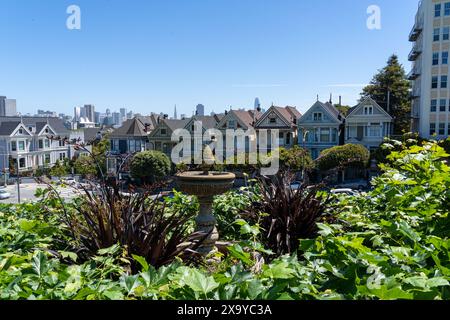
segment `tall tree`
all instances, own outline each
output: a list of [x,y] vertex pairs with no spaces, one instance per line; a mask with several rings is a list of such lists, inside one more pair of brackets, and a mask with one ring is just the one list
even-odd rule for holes
[[[386,66],[377,73],[373,78],[370,84],[364,88],[361,94],[362,98],[370,97],[376,101],[380,106],[390,113],[390,115],[394,117],[394,134],[401,134],[410,131],[411,105],[409,90],[410,90],[410,83],[407,79],[405,71],[403,67],[399,62],[397,55],[393,54],[389,59]],[[388,100],[389,102],[389,111],[388,108]]]

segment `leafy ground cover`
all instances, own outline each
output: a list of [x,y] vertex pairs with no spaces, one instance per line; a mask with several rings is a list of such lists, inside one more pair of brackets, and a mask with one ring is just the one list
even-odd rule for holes
[[[374,191],[357,197],[341,197],[334,202],[336,218],[317,224],[317,235],[311,239],[299,239],[299,249],[289,255],[280,255],[268,249],[267,230],[258,223],[241,215],[260,195],[254,195],[252,189],[234,192],[218,198],[215,205],[215,212],[219,217],[219,232],[233,243],[218,265],[186,265],[179,259],[155,269],[146,258],[129,253],[126,245],[116,244],[108,248],[103,248],[87,258],[83,258],[76,253],[77,243],[70,235],[70,228],[61,223],[65,214],[64,206],[55,199],[47,199],[37,203],[14,206],[0,206],[0,299],[256,299],[450,299],[450,217],[450,168],[444,159],[450,156],[435,143],[427,142],[422,145],[414,145],[390,153],[387,164],[383,166],[384,173],[373,181]],[[175,208],[187,199],[177,196],[170,206]],[[238,219],[234,224],[229,221],[234,218]],[[260,212],[264,216],[271,212]]]

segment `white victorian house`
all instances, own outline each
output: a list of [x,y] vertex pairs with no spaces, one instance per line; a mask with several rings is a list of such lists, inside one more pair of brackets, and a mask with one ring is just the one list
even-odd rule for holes
[[55,118],[44,119],[40,118],[20,118],[6,117],[0,119],[0,166],[2,170],[11,166],[18,167],[21,172],[30,171],[45,167],[51,167],[58,161],[62,161],[69,156],[69,151],[68,147],[64,142],[57,139],[51,139],[51,137],[69,137],[68,133],[63,124],[62,120]]
[[391,136],[393,131],[393,118],[378,104],[372,98],[365,98],[356,106],[352,108],[346,118],[345,144],[359,144],[364,145],[367,149],[372,150],[378,148],[385,138]]

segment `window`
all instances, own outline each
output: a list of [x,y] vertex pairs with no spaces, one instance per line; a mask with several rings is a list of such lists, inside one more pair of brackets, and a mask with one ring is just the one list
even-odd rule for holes
[[439,135],[445,135],[445,123],[440,123],[439,126]]
[[367,115],[372,115],[373,113],[373,107],[371,106],[368,106],[364,107],[364,114]]
[[433,41],[435,41],[435,42],[440,40],[440,30],[439,28],[435,28],[433,34]]
[[19,161],[19,167],[22,168],[26,168],[26,163],[25,158],[20,158]]
[[281,132],[279,134],[279,139],[284,139],[284,134],[285,133]]
[[276,118],[275,117],[271,117],[270,119],[269,117],[269,123],[274,124],[276,123]]
[[450,16],[450,2],[446,2],[448,3],[445,3],[444,8],[444,15],[446,16]]
[[50,140],[47,139],[43,140],[45,141],[45,148],[50,148]]
[[336,142],[337,140],[337,129],[333,129],[332,138],[332,142]]
[[45,130],[45,133],[49,133],[49,129],[47,127]]
[[439,54],[438,52],[434,52],[432,58],[432,65],[438,65],[439,63]]
[[21,136],[23,133],[23,129],[19,129],[18,132]]
[[437,76],[433,76],[432,79],[432,89],[437,89],[438,87],[438,78]]
[[50,154],[45,154],[44,163],[46,164],[50,164],[51,160],[50,159]]
[[444,42],[445,40],[449,40],[450,38],[450,27],[444,27],[443,30],[443,38]]
[[330,130],[327,128],[321,128],[320,135],[320,141],[323,142],[330,142]]
[[65,142],[62,140],[57,141],[59,142],[59,147],[64,147],[65,146]]
[[322,113],[314,113],[313,116],[314,121],[322,121]]
[[11,144],[11,151],[17,151],[17,143],[14,141],[12,141]]
[[43,149],[43,141],[41,138],[38,142],[38,145],[39,149]]
[[447,86],[448,76],[441,76],[441,88],[447,88]]
[[350,139],[353,138],[357,138],[357,127],[353,126],[351,127],[349,127],[349,134],[348,138]]
[[367,137],[381,137],[381,128],[380,123],[371,123],[373,124],[369,124],[369,126],[365,127],[365,133]]
[[430,123],[430,135],[432,135],[436,134],[436,124],[434,123]]
[[431,100],[431,104],[430,111],[432,112],[436,112],[437,110],[437,100]]
[[28,126],[28,130],[31,132],[35,131],[32,129],[34,128],[30,126],[29,128]]
[[18,145],[19,149],[19,151],[25,151],[25,142],[23,141],[19,141]]
[[448,63],[448,53],[449,55],[448,51],[446,52],[442,52],[442,63],[443,65],[447,65]]
[[66,158],[66,154],[64,153],[60,153],[59,156],[59,160],[62,161]]
[[289,145],[290,145],[291,141],[291,133],[288,133],[286,136],[286,144]]
[[440,101],[440,105],[439,109],[441,112],[445,112],[446,110],[446,99],[441,99]]
[[134,153],[136,151],[135,144],[135,140],[130,140],[129,143],[129,152]]
[[162,136],[168,135],[167,134],[167,130],[165,129],[161,129],[160,132]]
[[119,140],[111,140],[111,147],[112,151],[119,151]]
[[435,4],[435,17],[440,17],[441,15],[441,4]]
[[229,120],[228,123],[228,128],[235,128],[236,126],[236,121],[234,120]]
[[140,152],[142,149],[142,145],[141,140],[136,140],[135,143],[135,148],[136,152]]

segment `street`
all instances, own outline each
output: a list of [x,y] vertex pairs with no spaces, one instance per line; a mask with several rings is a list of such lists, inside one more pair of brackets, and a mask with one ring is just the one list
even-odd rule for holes
[[[44,184],[30,183],[24,183],[20,185],[21,202],[32,202],[38,200],[35,196],[36,190],[39,188],[44,189],[48,187]],[[11,198],[4,200],[0,200],[0,204],[18,204],[17,189],[17,185],[10,185],[5,188],[1,188],[11,194]],[[73,188],[69,187],[64,188],[60,186],[54,185],[55,189],[59,192],[60,196],[65,199],[70,199],[76,196],[77,190]]]

